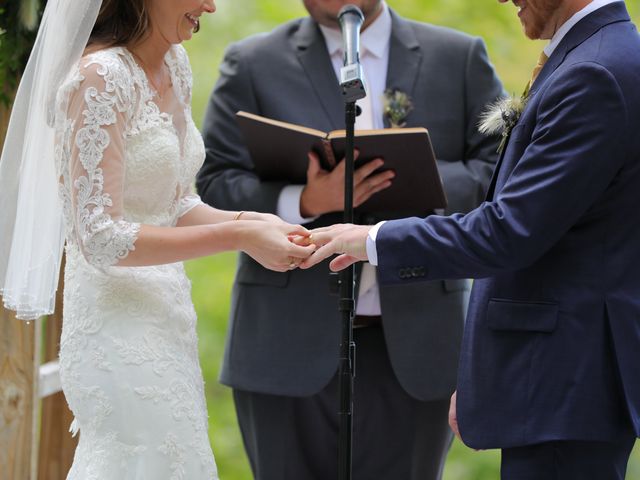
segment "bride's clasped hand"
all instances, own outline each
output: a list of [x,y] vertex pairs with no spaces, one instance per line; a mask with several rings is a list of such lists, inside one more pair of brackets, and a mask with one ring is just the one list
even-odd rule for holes
[[285,222],[275,215],[255,212],[242,212],[237,223],[240,249],[250,256],[264,267],[276,271],[283,272],[296,268],[316,250],[316,246],[309,242],[310,231],[299,225],[293,225]]

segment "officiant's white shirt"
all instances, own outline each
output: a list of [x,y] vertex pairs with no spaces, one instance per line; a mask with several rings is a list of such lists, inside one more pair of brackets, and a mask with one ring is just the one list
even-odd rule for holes
[[[576,13],[561,26],[554,35],[544,49],[545,53],[549,58],[567,34],[578,22],[591,13],[607,5],[621,1],[622,0],[593,0],[592,2]],[[378,266],[378,258],[376,244],[376,239],[379,228],[386,222],[380,222],[373,227],[369,232],[366,243],[366,248],[369,264]]]
[[[367,97],[356,102],[363,112],[356,119],[355,129],[384,129],[383,108],[383,96],[386,85],[392,21],[388,6],[383,1],[383,10],[377,19],[362,32],[360,40],[360,59],[367,87]],[[365,263],[361,274],[356,313],[360,315],[380,315],[381,311],[375,268]],[[300,198],[305,185],[289,185],[281,191],[278,202],[277,213],[284,220],[294,224],[303,224],[314,220],[314,218],[302,218],[300,211]],[[338,81],[343,64],[342,35],[340,30],[320,25],[336,76],[336,89],[340,88]]]

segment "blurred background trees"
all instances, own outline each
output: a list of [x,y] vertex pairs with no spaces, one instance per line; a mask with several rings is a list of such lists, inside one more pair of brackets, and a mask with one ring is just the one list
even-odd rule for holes
[[[250,474],[236,422],[230,391],[217,383],[227,325],[230,292],[235,268],[235,254],[226,254],[187,263],[187,268],[194,285],[194,303],[198,311],[201,357],[210,416],[210,433],[220,472],[224,480],[248,480]],[[495,0],[387,0],[389,6],[405,17],[455,28],[484,38],[492,61],[508,92],[520,94],[545,43],[530,41],[524,38],[513,4],[501,5]],[[268,31],[284,21],[306,15],[301,0],[217,0],[218,13],[204,18],[201,32],[185,45],[190,55],[194,76],[193,115],[197,125],[201,123],[210,92],[218,76],[218,69],[224,50],[229,43],[258,32]],[[44,4],[44,0],[0,0],[0,141],[4,136],[7,109],[27,58]],[[499,474],[499,455],[496,451],[474,452],[455,441],[445,471],[445,480],[496,480]],[[627,479],[640,478],[640,452],[636,449],[629,468]],[[640,0],[625,0],[636,25],[640,22]],[[3,327],[3,336],[8,331]]]

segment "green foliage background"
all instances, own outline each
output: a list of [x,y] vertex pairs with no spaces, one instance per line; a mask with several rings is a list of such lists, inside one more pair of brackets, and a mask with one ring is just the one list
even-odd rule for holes
[[[194,285],[194,300],[199,316],[199,330],[202,366],[207,384],[206,390],[210,416],[210,433],[220,472],[224,480],[245,480],[251,477],[241,443],[229,390],[216,384],[224,343],[229,307],[228,303],[235,266],[235,254],[226,254],[188,263],[188,270]],[[449,26],[484,38],[497,71],[510,92],[520,93],[528,78],[544,43],[528,41],[523,37],[513,4],[501,5],[495,0],[388,0],[389,5],[400,14],[417,20]],[[218,75],[218,66],[225,48],[231,42],[255,33],[270,30],[279,23],[305,14],[301,0],[217,0],[218,12],[203,21],[202,30],[193,40],[185,44],[190,55],[194,74],[193,114],[197,124],[201,122],[210,92]],[[456,441],[448,458],[445,473],[445,480],[493,480],[499,478],[499,453],[494,451],[473,452]],[[636,451],[631,462],[627,479],[640,478],[640,452]],[[627,0],[627,4],[637,24],[640,20],[640,0]]]
[[[199,319],[200,350],[210,416],[210,435],[221,475],[224,480],[249,480],[251,476],[236,422],[230,391],[217,383],[227,324],[231,286],[235,268],[235,254],[223,254],[215,257],[189,262],[186,267],[193,282],[193,295]],[[496,0],[387,0],[390,6],[406,17],[459,29],[484,38],[497,71],[509,92],[520,93],[544,44],[526,40],[522,34],[513,5],[499,5]],[[218,66],[225,48],[229,43],[258,32],[267,31],[285,21],[305,14],[301,0],[217,0],[218,13],[203,20],[202,31],[185,45],[190,54],[194,75],[193,115],[196,123],[200,125],[209,95],[218,74]],[[0,102],[7,103],[25,62],[35,33],[24,26],[36,22],[45,0],[0,0]],[[499,455],[497,451],[473,452],[456,441],[447,460],[444,480],[493,480],[499,478]],[[636,448],[629,466],[628,480],[640,478],[640,449]],[[636,25],[640,22],[640,0],[625,0]]]
[[44,7],[42,3],[37,0],[0,0],[0,105],[9,105],[12,100],[14,91],[17,87],[18,81],[28,58],[31,47],[35,39],[35,30]]

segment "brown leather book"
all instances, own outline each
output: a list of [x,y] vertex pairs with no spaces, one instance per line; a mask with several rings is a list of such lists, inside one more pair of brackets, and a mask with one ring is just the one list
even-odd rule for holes
[[[437,209],[445,208],[447,203],[428,131],[423,128],[392,128],[379,130],[359,130],[355,132],[355,145],[360,153],[355,165],[356,168],[376,158],[384,158],[385,164],[379,171],[393,169],[396,174],[391,187],[374,195],[355,210],[359,212],[381,214],[386,218],[408,215],[426,215]],[[324,168],[330,170],[345,157],[345,130],[325,132],[240,111],[236,118],[252,157],[257,175],[264,181],[284,181],[305,185],[309,150],[317,153]]]

